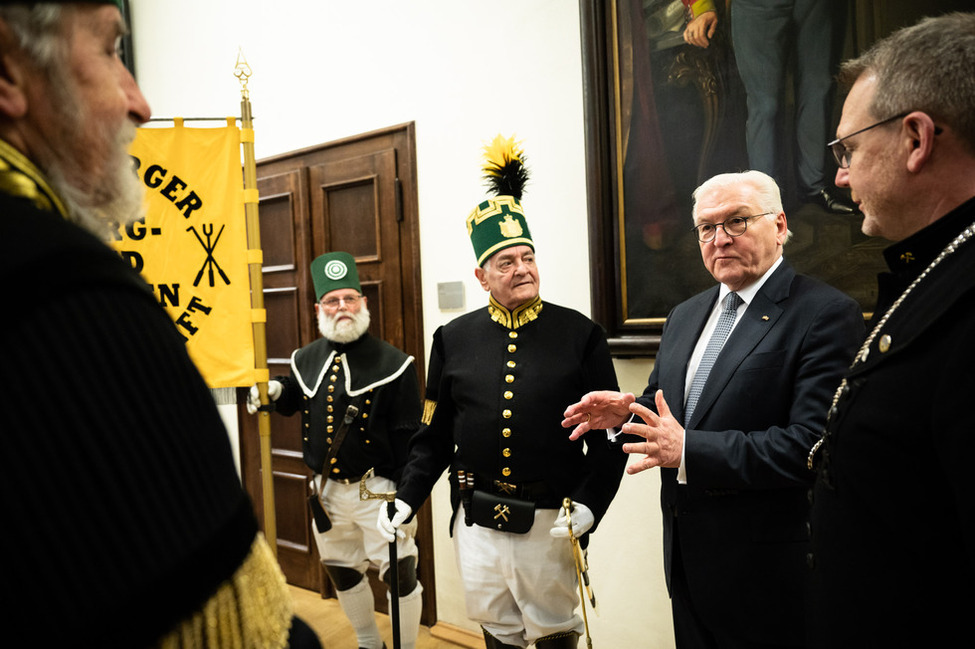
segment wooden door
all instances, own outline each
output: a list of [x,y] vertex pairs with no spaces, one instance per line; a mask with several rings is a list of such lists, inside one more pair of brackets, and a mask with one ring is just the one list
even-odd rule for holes
[[363,294],[367,296],[371,319],[370,332],[400,349],[405,349],[403,329],[403,300],[399,246],[395,149],[383,149],[374,153],[343,160],[325,162],[308,167],[311,193],[314,256],[336,250],[348,252],[355,257]]
[[[419,256],[415,174],[415,146],[412,123],[259,161],[258,176],[269,375],[288,374],[291,351],[318,338],[313,306],[316,298],[308,270],[312,259],[325,252],[343,250],[355,256],[361,283],[371,314],[370,332],[414,356],[421,387],[425,375],[419,287]],[[319,562],[306,501],[312,472],[302,461],[300,418],[271,415],[272,464],[279,559],[289,583],[329,594],[330,589]],[[248,416],[241,406],[241,458],[245,485],[254,500],[263,525],[260,448],[255,417]],[[420,530],[418,534],[420,579],[424,585],[424,624],[434,624],[436,619],[430,512],[427,504],[418,513]],[[385,590],[372,570],[370,577],[379,610],[386,609]]]

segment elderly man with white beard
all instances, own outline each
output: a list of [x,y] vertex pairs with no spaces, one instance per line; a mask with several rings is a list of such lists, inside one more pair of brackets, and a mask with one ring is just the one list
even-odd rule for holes
[[[277,377],[269,382],[268,393],[277,412],[287,417],[301,411],[304,460],[313,471],[316,494],[310,501],[315,518],[316,540],[323,565],[336,589],[338,600],[355,630],[360,649],[378,649],[384,645],[375,621],[372,591],[364,574],[370,563],[376,565],[385,582],[390,585],[388,544],[376,528],[379,507],[386,504],[379,500],[359,500],[359,481],[372,468],[375,474],[366,481],[370,491],[380,493],[394,492],[406,461],[408,442],[420,424],[421,406],[414,358],[368,333],[370,318],[366,297],[362,293],[354,258],[346,252],[332,252],[317,257],[310,266],[318,303],[314,304],[322,337],[292,353],[290,375]],[[413,539],[415,521],[397,544],[397,566],[401,640],[403,648],[414,648],[420,617],[422,588],[416,577],[417,549]],[[256,385],[251,391],[248,408],[253,414],[259,406]]]

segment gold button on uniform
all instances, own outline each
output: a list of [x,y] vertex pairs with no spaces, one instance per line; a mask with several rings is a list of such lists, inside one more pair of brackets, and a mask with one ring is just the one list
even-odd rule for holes
[[891,336],[886,334],[880,338],[878,346],[880,352],[885,353],[889,350],[892,342]]
[[513,392],[509,391],[504,391],[503,395],[506,400],[509,400],[513,398]]
[[505,377],[505,381],[510,384],[510,383],[514,382],[514,375],[508,373]]
[[514,344],[509,344],[507,348],[508,353],[513,353],[517,351],[517,346]]
[[512,453],[510,448],[506,448],[502,450],[502,454],[505,458],[510,457]]
[[509,331],[508,336],[512,339],[517,339],[518,337],[518,333],[515,331]]
[[512,360],[510,360],[506,362],[507,367],[512,368],[516,367],[516,362]]
[[510,409],[506,409],[502,411],[502,416],[506,419],[510,419],[512,416],[512,412]]
[[510,428],[504,428],[503,430],[502,428],[502,433],[503,437],[507,438],[511,436],[512,432]]
[[502,474],[506,477],[510,476],[511,474],[511,469],[505,466],[502,470]]

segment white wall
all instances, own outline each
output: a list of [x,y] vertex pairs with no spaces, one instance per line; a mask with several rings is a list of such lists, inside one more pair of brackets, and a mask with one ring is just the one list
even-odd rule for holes
[[[458,314],[437,309],[437,282],[464,281],[467,311],[484,305],[486,297],[473,276],[474,259],[464,225],[466,214],[486,196],[480,178],[480,146],[498,133],[522,139],[532,176],[523,201],[538,251],[543,298],[590,313],[590,302],[579,13],[577,0],[495,0],[487,3],[458,0],[277,0],[206,0],[130,0],[137,78],[157,117],[220,117],[239,114],[240,84],[233,74],[239,49],[253,70],[248,85],[255,118],[257,157],[261,158],[405,122],[416,122],[424,329],[428,346],[433,330]],[[624,477],[622,489],[590,547],[590,564],[600,612],[588,616],[596,647],[673,647],[669,602],[663,585],[657,473]],[[470,629],[445,524],[449,507],[442,482],[433,495],[439,620]],[[641,392],[650,368],[646,361],[618,362],[622,387]]]

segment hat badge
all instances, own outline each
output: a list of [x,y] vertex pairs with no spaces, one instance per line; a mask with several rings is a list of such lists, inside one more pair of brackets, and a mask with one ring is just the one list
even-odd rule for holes
[[499,224],[500,230],[502,235],[507,238],[521,237],[523,233],[523,229],[519,222],[514,219],[512,215],[509,212]]
[[344,278],[348,272],[348,267],[342,260],[332,259],[325,265],[323,270],[326,277],[332,280],[338,280]]

